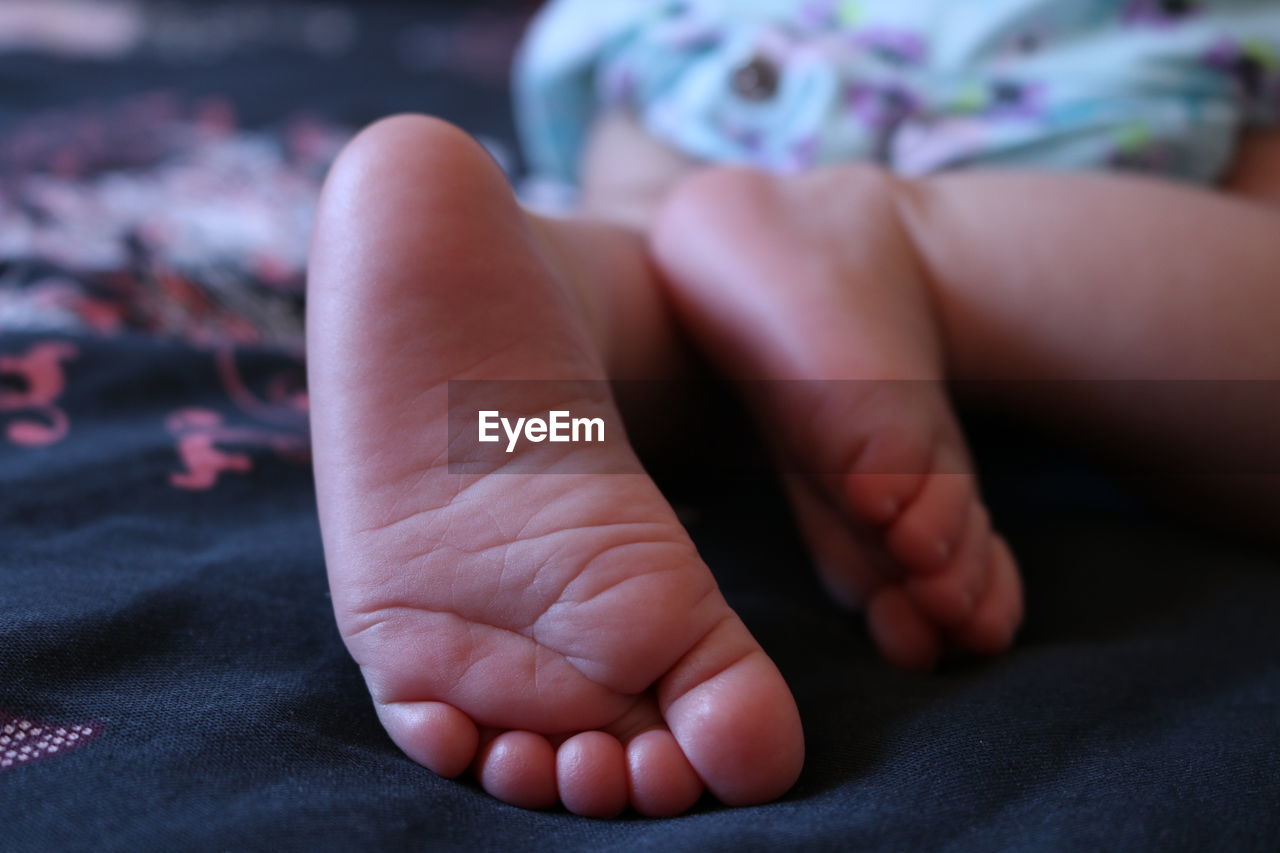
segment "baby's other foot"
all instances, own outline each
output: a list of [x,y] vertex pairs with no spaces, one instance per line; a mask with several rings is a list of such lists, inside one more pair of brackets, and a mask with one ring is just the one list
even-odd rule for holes
[[929,668],[947,641],[978,653],[996,653],[1008,647],[1022,615],[1020,583],[1011,552],[990,526],[965,444],[943,387],[942,342],[934,323],[928,290],[902,214],[910,189],[885,173],[870,167],[850,167],[784,178],[747,170],[715,169],[689,179],[673,193],[659,215],[653,238],[654,252],[671,285],[673,299],[695,338],[729,375],[750,381],[743,386],[775,438],[799,521],[826,581],[839,598],[865,607],[872,635],[888,660],[910,668]]
[[341,634],[361,669],[387,733],[410,756],[445,777],[472,768],[486,791],[511,804],[543,808],[559,801],[581,815],[608,816],[630,806],[646,814],[674,814],[689,808],[705,788],[728,804],[758,803],[777,797],[794,783],[802,763],[802,736],[796,706],[778,671],[726,602],[684,530],[623,439],[603,444],[526,444],[506,471],[461,474],[450,470],[449,380],[493,380],[496,407],[524,412],[566,409],[621,429],[609,394],[565,389],[602,387],[605,368],[570,280],[576,272],[546,240],[558,225],[525,216],[487,153],[461,132],[432,119],[397,116],[365,130],[340,157],[325,187],[310,267],[308,335],[316,482],[332,596]]

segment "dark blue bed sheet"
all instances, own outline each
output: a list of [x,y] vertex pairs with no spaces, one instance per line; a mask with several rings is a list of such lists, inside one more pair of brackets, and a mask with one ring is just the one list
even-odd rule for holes
[[[584,850],[1280,850],[1280,555],[1144,511],[1043,443],[1010,450],[1005,432],[976,429],[994,506],[1026,568],[1029,619],[1016,650],[995,662],[951,661],[933,676],[898,673],[877,660],[860,622],[824,599],[776,492],[769,483],[704,480],[675,484],[695,538],[729,596],[793,685],[805,720],[809,757],[799,785],[779,803],[732,811],[708,802],[681,819],[593,821],[558,812],[530,813],[495,802],[467,781],[443,781],[408,761],[385,737],[331,619],[308,464],[298,318],[302,295],[301,250],[288,223],[306,214],[327,158],[351,127],[396,108],[439,112],[511,149],[502,78],[486,65],[449,73],[413,52],[456,41],[507,51],[523,12],[466,5],[283,4],[296,17],[326,10],[330,35],[299,48],[285,19],[261,18],[254,39],[199,60],[164,53],[165,38],[238,4],[141,4],[153,33],[119,56],[84,58],[85,45],[0,53],[3,111],[0,255],[0,850],[349,850],[353,849]],[[247,216],[262,199],[275,199],[271,216],[243,234],[210,206]]]

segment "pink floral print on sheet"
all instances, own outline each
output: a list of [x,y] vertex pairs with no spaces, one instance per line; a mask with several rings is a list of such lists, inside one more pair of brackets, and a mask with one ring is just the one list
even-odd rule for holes
[[[53,333],[101,338],[137,335],[182,342],[213,361],[229,406],[179,402],[155,424],[171,436],[177,465],[163,476],[172,487],[191,491],[212,489],[228,475],[247,475],[265,453],[290,462],[308,463],[306,404],[301,375],[303,282],[311,219],[325,169],[349,133],[303,116],[269,129],[242,129],[231,104],[218,98],[192,102],[162,91],[111,104],[92,104],[31,115],[7,130],[0,143],[0,262],[0,313],[0,332]],[[45,446],[66,437],[70,421],[56,402],[65,384],[60,366],[76,349],[65,341],[0,361],[0,440],[28,447]],[[287,365],[269,377],[246,380],[236,365],[237,348],[273,353]]]
[[9,442],[18,446],[32,448],[48,446],[62,440],[69,433],[70,421],[66,413],[56,404],[67,386],[63,363],[77,356],[78,349],[68,341],[38,341],[20,355],[0,355],[0,418],[9,419],[3,433]]
[[185,408],[174,411],[167,417],[166,426],[174,438],[182,469],[169,475],[169,484],[183,490],[202,491],[214,488],[225,473],[246,474],[255,468],[250,449],[266,449],[284,460],[304,464],[310,460],[307,433],[308,398],[299,378],[290,372],[278,373],[270,378],[262,395],[256,394],[246,385],[236,364],[234,350],[225,346],[215,353],[220,381],[242,417],[249,419],[248,425],[230,425],[223,414],[206,408]]
[[310,225],[324,171],[349,132],[302,116],[269,129],[242,129],[232,104],[215,98],[192,102],[162,91],[107,105],[89,104],[27,116],[0,136],[0,260],[10,262],[0,269],[0,330],[112,335],[130,331],[184,341],[201,348],[227,341],[301,354],[301,302]]

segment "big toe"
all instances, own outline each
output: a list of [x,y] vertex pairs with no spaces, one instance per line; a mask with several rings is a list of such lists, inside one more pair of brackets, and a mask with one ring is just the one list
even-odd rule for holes
[[798,710],[782,676],[737,616],[730,613],[683,657],[659,683],[658,699],[668,726],[689,761],[712,794],[728,805],[754,805],[777,798],[795,783],[803,764],[804,742]]

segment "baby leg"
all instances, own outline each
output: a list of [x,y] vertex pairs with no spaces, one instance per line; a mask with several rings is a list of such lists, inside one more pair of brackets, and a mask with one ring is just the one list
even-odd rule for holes
[[[466,134],[433,119],[397,116],[367,129],[343,152],[326,182],[313,243],[309,282],[308,347],[316,480],[323,537],[337,622],[391,738],[412,758],[448,777],[473,767],[485,789],[507,802],[536,808],[560,801],[577,813],[606,817],[630,805],[647,814],[675,814],[689,807],[705,787],[727,804],[757,803],[781,795],[798,775],[804,749],[796,707],[778,671],[727,604],[679,523],[624,441],[600,446],[538,444],[524,462],[548,473],[455,473],[450,470],[449,380],[597,382],[620,372],[640,379],[667,371],[672,333],[638,235],[616,227],[532,218],[519,209],[499,169]],[[611,399],[536,399],[539,387],[511,383],[511,405],[525,410],[580,405],[618,427]]]
[[1231,188],[1252,198],[1145,179],[1112,175],[956,174],[921,183],[901,210],[934,293],[952,377],[1016,381],[991,384],[995,403],[1036,417],[1123,459],[1121,470],[1157,472],[1154,491],[1214,520],[1274,535],[1280,504],[1280,450],[1274,440],[1280,425],[1280,207],[1274,195],[1280,148],[1259,146],[1249,175],[1239,175]]

